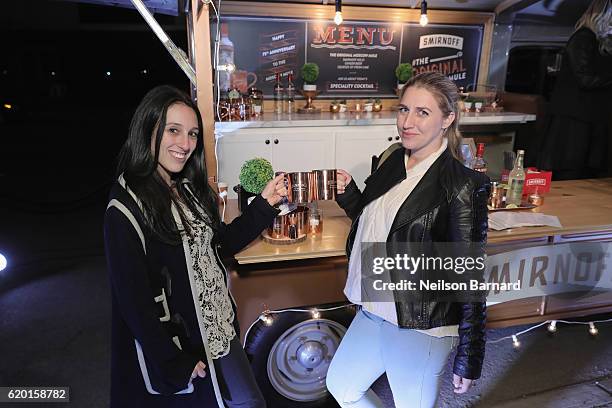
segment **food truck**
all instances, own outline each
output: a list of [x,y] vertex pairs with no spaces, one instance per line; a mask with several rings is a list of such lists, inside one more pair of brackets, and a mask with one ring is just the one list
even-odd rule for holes
[[[220,208],[227,223],[239,213],[236,190],[242,163],[255,158],[267,158],[276,172],[309,172],[316,169],[346,169],[361,187],[373,168],[373,158],[399,140],[395,123],[400,64],[408,63],[412,72],[439,71],[453,79],[465,96],[460,124],[467,154],[474,154],[475,143],[486,143],[487,174],[494,180],[504,177],[504,153],[521,148],[534,155],[546,93],[560,65],[561,51],[587,1],[563,9],[562,3],[527,0],[434,1],[343,1],[338,11],[338,2],[326,1],[280,2],[191,0],[182,4],[188,11],[189,49],[182,52],[167,37],[147,8],[177,7],[176,2],[131,0],[192,81],[192,90],[203,116],[207,169],[215,188],[221,183],[230,188],[220,198]],[[237,303],[242,339],[259,384],[271,406],[320,407],[329,397],[325,387],[326,370],[356,310],[343,295],[347,266],[345,241],[352,223],[333,200],[321,200],[310,204],[322,213],[320,232],[282,244],[259,238],[226,263],[232,293]],[[494,328],[602,313],[612,311],[612,296],[606,292],[577,297],[545,290],[550,277],[545,276],[533,248],[553,248],[575,242],[612,242],[612,179],[551,182],[546,180],[545,202],[524,211],[556,216],[561,225],[511,228],[488,232],[488,255],[508,253],[519,255],[503,265],[509,275],[518,275],[525,285],[540,286],[537,295],[499,302],[488,307],[488,327]],[[303,87],[302,70],[313,62],[318,68],[316,77]],[[278,96],[279,84],[286,90],[290,80],[295,81],[295,95]],[[228,87],[238,94],[225,94]]]

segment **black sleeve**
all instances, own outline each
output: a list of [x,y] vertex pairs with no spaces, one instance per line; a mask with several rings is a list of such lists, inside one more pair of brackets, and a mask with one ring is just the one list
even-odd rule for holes
[[344,194],[336,194],[336,200],[339,205],[345,212],[352,222],[358,216],[360,211],[359,204],[361,197],[361,192],[358,187],[354,179],[352,179],[350,183],[346,186]]
[[104,223],[104,236],[107,262],[113,296],[122,318],[134,337],[141,346],[147,362],[147,367],[156,381],[156,391],[165,395],[173,394],[186,388],[199,358],[180,350],[174,343],[159,321],[158,311],[154,299],[154,294],[149,281],[148,266],[142,244],[138,234],[131,223],[122,212],[112,206],[107,211]]
[[[483,244],[483,249],[487,239],[488,219],[487,201],[489,194],[489,183],[487,178],[483,177],[476,186],[469,183],[451,203],[450,218],[450,237],[452,242],[478,243]],[[453,368],[453,373],[467,379],[478,379],[481,374],[485,351],[486,300],[481,302],[462,303],[460,310],[461,315],[458,329],[459,333],[459,342]]]
[[603,88],[612,85],[612,72],[600,72],[595,62],[597,53],[599,52],[597,40],[594,34],[588,30],[584,29],[576,32],[567,45],[566,51],[571,69],[575,76],[581,89],[584,90],[590,90],[598,88]]
[[272,224],[273,220],[277,215],[279,211],[268,203],[261,195],[257,195],[240,216],[236,217],[230,224],[221,223],[219,231],[219,239],[221,247],[221,257],[233,256],[251,242],[266,228]]

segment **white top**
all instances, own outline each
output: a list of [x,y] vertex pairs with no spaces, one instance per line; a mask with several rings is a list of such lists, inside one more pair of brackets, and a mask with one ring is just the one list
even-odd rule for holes
[[[361,248],[363,242],[386,242],[393,222],[401,206],[433,163],[444,151],[447,147],[447,141],[444,137],[442,145],[438,150],[417,164],[406,172],[406,179],[392,188],[382,196],[367,205],[364,209],[360,218],[349,262],[348,275],[344,292],[351,303],[360,304],[367,311],[381,317],[394,325],[398,325],[396,309],[394,301],[382,302],[361,302]],[[458,325],[452,325],[417,331],[437,337],[452,336],[458,336]],[[407,165],[408,156],[407,154],[404,161]]]

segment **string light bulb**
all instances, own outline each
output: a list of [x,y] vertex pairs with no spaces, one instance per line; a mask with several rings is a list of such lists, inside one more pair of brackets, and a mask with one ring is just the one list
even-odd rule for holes
[[598,330],[593,322],[589,322],[589,332],[592,336],[596,336],[599,332]]
[[342,0],[336,0],[335,4],[336,8],[335,17],[334,16],[334,21],[336,25],[340,25],[343,21],[342,13],[341,8],[342,8],[341,1]]
[[520,347],[520,343],[516,335],[512,335],[512,340],[514,348],[518,348]]
[[271,326],[273,323],[273,319],[271,315],[266,311],[267,312],[262,313],[262,315],[260,315],[260,319],[263,321],[266,326]]
[[217,70],[220,71],[225,71],[231,73],[234,71],[235,71],[236,67],[233,63],[228,63],[226,64],[220,64],[217,66]]
[[547,328],[547,329],[549,333],[556,333],[557,329],[556,324],[557,323],[556,320],[552,320],[554,321],[551,321]]
[[425,27],[428,23],[427,10],[427,2],[426,0],[422,0],[421,5],[421,14],[419,22],[421,26]]
[[313,319],[319,319],[320,317],[321,316],[319,311],[315,308],[311,310],[311,314]]

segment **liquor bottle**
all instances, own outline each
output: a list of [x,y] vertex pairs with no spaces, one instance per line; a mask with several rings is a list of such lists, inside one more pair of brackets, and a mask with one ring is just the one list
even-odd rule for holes
[[288,80],[286,89],[285,94],[285,98],[287,102],[286,107],[286,111],[287,113],[291,113],[295,112],[295,87],[293,83],[293,76],[294,75],[290,74],[288,76]]
[[477,152],[470,166],[473,170],[485,173],[487,172],[487,162],[483,159],[485,144],[483,143],[478,143],[477,148]]
[[[221,36],[219,44],[219,53],[218,57],[219,61],[219,65],[234,64],[234,46],[229,37],[228,23],[221,23]],[[222,91],[232,88],[231,83],[231,73],[227,71],[221,71],[218,73],[219,77],[218,88]]]
[[274,98],[274,111],[278,114],[282,114],[284,110],[283,107],[283,103],[284,89],[281,82],[279,72],[276,75],[276,81],[273,92]]
[[513,204],[519,206],[520,206],[521,202],[523,189],[525,178],[525,172],[523,168],[524,154],[524,150],[518,150],[516,159],[513,168],[509,174],[508,181],[508,192],[506,202],[506,206]]

